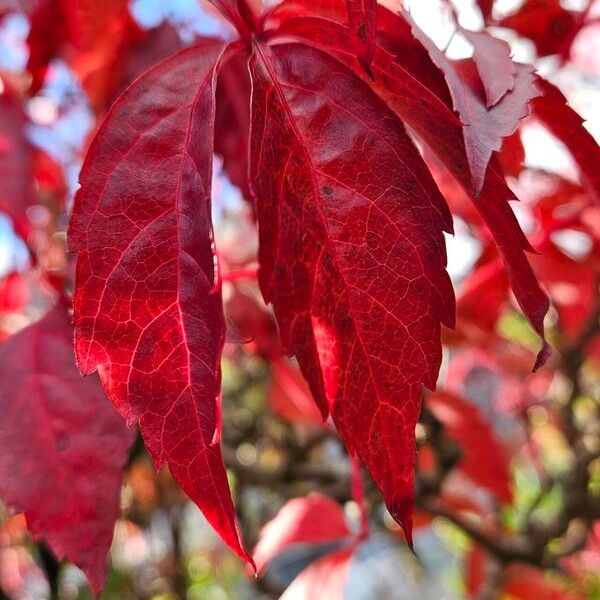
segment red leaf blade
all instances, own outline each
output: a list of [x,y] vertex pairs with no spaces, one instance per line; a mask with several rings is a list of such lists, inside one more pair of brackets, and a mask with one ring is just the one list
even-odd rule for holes
[[271,560],[291,545],[305,543],[324,543],[343,539],[349,536],[351,532],[347,525],[343,511],[339,504],[330,498],[318,493],[312,493],[306,497],[293,499],[287,502],[274,518],[265,525],[261,531],[259,541],[255,549],[254,558],[259,571],[263,570]]
[[299,44],[278,44],[272,48],[257,48],[250,63],[253,80],[251,182],[257,202],[261,248],[260,284],[266,300],[272,301],[285,345],[296,355],[323,412],[330,412],[347,447],[361,459],[374,476],[394,517],[400,521],[410,539],[414,468],[414,428],[418,415],[423,384],[434,388],[441,359],[440,334],[441,322],[452,326],[454,315],[454,296],[445,268],[444,230],[451,231],[451,217],[426,168],[397,118],[353,73],[322,52]]
[[313,598],[326,598],[330,600],[344,600],[344,591],[350,571],[351,563],[354,551],[353,547],[348,547],[330,553],[316,561],[303,570],[281,596],[281,600],[309,600]]
[[72,329],[67,311],[60,306],[48,313],[42,320],[10,338],[0,346],[0,405],[2,412],[0,467],[0,488],[9,505],[25,512],[29,528],[36,539],[44,538],[59,558],[66,557],[84,570],[95,592],[100,590],[107,574],[107,554],[112,541],[114,524],[120,513],[119,507],[122,472],[133,436],[110,404],[96,376],[82,379],[75,366],[72,344]]
[[[463,451],[462,457],[458,467],[476,483],[489,490],[501,501],[506,504],[512,504],[512,492],[510,486],[511,477],[508,457],[504,449],[497,440],[491,427],[483,418],[476,406],[461,398],[440,390],[426,399],[426,404],[431,411],[444,425],[450,437],[459,443]],[[481,456],[486,455],[486,461],[482,463]]]
[[129,422],[139,421],[144,440],[158,467],[167,463],[176,479],[227,543],[241,558],[248,558],[241,544],[220,447],[220,358],[226,332],[213,245],[210,206],[216,75],[219,60],[234,47],[215,42],[183,51],[150,70],[116,102],[91,147],[82,174],[69,231],[70,248],[78,253],[75,301],[76,347],[80,369],[87,374],[97,369],[112,400]]

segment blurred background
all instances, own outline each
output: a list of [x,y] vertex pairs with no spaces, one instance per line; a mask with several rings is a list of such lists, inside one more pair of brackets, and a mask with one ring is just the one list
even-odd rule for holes
[[[458,330],[445,333],[445,357],[437,393],[429,394],[416,432],[419,450],[413,554],[365,472],[362,507],[352,490],[357,478],[332,427],[322,422],[294,361],[284,357],[271,311],[262,304],[255,280],[256,236],[250,207],[236,173],[215,156],[214,219],[224,278],[224,293],[229,331],[223,363],[223,449],[245,542],[255,548],[260,574],[255,579],[221,542],[165,469],[157,475],[140,439],[131,450],[121,497],[122,516],[116,524],[109,578],[102,599],[209,600],[278,598],[287,587],[286,598],[411,599],[600,599],[600,323],[600,209],[584,188],[578,159],[541,123],[530,117],[505,143],[499,158],[521,202],[512,206],[538,253],[530,259],[553,304],[548,323],[554,353],[545,369],[530,373],[539,341],[516,307],[488,234],[441,172],[437,182],[452,198],[456,235],[447,239],[450,271],[458,298]],[[214,11],[196,0],[130,0],[126,20],[89,37],[88,47],[75,49],[60,33],[65,26],[57,9],[40,15],[30,2],[0,2],[0,193],[0,336],[3,340],[40,318],[73,281],[73,264],[66,251],[65,230],[82,160],[93,132],[120,91],[151,65],[202,36],[233,36],[233,32]],[[600,3],[587,1],[499,0],[494,3],[457,0],[452,5],[462,26],[476,31],[488,23],[491,32],[510,43],[515,60],[532,64],[564,93],[593,136],[600,138]],[[0,506],[0,597],[16,600],[55,598],[72,600],[92,597],[81,570],[57,561],[47,546],[30,538],[24,517]],[[446,2],[415,0],[405,4],[423,29],[453,58],[470,57],[473,48],[455,30],[454,17]],[[370,520],[370,534],[351,555],[344,555],[344,540],[361,530],[364,513]]]

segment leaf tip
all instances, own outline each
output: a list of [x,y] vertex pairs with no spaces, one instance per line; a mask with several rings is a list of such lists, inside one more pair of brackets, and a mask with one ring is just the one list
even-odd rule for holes
[[552,350],[548,343],[544,340],[541,348],[537,356],[532,372],[536,372],[546,363],[552,352]]

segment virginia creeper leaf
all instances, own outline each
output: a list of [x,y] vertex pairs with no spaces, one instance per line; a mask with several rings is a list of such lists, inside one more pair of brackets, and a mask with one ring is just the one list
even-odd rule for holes
[[284,359],[279,359],[273,365],[273,369],[271,385],[269,391],[269,399],[273,410],[291,423],[301,423],[316,426],[323,426],[322,417],[313,400],[305,380],[298,369]]
[[344,539],[352,533],[347,525],[343,510],[339,504],[330,498],[320,493],[312,493],[305,497],[292,499],[283,506],[274,518],[262,528],[259,540],[254,552],[254,557],[258,571],[263,571],[269,562],[292,544],[323,543]]
[[256,197],[261,249],[259,279],[264,298],[273,304],[285,346],[296,356],[324,415],[330,412],[345,444],[368,467],[382,492],[390,512],[402,525],[410,540],[414,468],[414,428],[418,415],[423,384],[434,388],[441,359],[440,324],[454,325],[454,296],[445,268],[446,257],[443,231],[452,231],[451,216],[430,175],[399,120],[358,76],[325,53],[298,43],[280,43],[269,48],[256,44],[250,65],[253,84],[251,151],[251,186]]
[[53,59],[60,57],[67,61],[80,81],[96,111],[101,112],[121,81],[121,72],[132,36],[139,31],[129,13],[127,0],[39,0],[35,5],[30,17],[31,25],[28,41],[30,52],[28,68],[33,77],[32,91],[37,92],[42,86],[48,67]]
[[[512,492],[510,486],[510,472],[508,456],[503,447],[499,444],[489,423],[485,420],[476,406],[466,400],[439,389],[435,394],[428,397],[426,401],[427,406],[432,412],[444,425],[449,437],[458,442],[462,450],[462,456],[458,466],[472,481],[488,490],[502,502],[506,504],[512,504]],[[483,455],[487,456],[484,463],[481,459]]]
[[359,51],[358,57],[365,70],[370,74],[370,65],[373,57],[374,43],[377,31],[377,0],[346,0],[349,26],[353,32],[358,43]]
[[464,317],[469,323],[473,323],[485,331],[494,331],[503,306],[507,300],[509,291],[507,278],[501,261],[496,259],[479,266],[470,273],[462,283],[460,295],[457,299],[457,314],[458,318]]
[[15,94],[5,83],[0,98],[0,211],[6,212],[12,219],[16,230],[21,236],[26,237],[30,228],[29,220],[26,215],[26,210],[32,202],[33,190],[31,183],[32,170],[31,149],[25,136],[25,129],[27,122],[25,114]]
[[225,64],[219,74],[219,79],[217,89],[217,107],[215,129],[215,152],[223,158],[223,167],[232,183],[241,189],[245,199],[250,199],[250,191],[248,185],[248,138],[250,123],[249,99],[250,95],[250,82],[244,58],[241,54],[234,57]]
[[42,320],[16,334],[0,345],[0,406],[2,413],[0,428],[0,491],[10,507],[25,512],[28,525],[35,539],[45,539],[57,557],[69,559],[84,570],[95,592],[99,591],[107,575],[107,554],[112,541],[114,524],[119,515],[122,472],[133,436],[109,402],[97,377],[81,378],[76,368],[72,344],[73,331],[67,311],[61,305],[50,311]]
[[330,600],[342,600],[344,596],[344,589],[347,582],[354,550],[351,546],[330,553],[317,560],[301,572],[281,596],[281,600],[309,600],[313,598],[326,598]]
[[476,0],[476,3],[478,6],[486,23],[489,21],[492,15],[493,9],[494,0]]
[[560,0],[528,0],[521,5],[517,11],[503,18],[497,25],[511,29],[520,35],[531,40],[535,45],[539,57],[558,54],[563,58],[568,58],[571,43],[583,24],[583,14],[574,12],[564,8]]
[[557,88],[545,80],[538,78],[538,83],[544,95],[535,99],[532,104],[534,116],[542,122],[548,130],[566,146],[579,168],[583,184],[596,202],[600,204],[600,147],[592,136],[583,125],[583,120],[573,109],[568,106],[566,98]]
[[114,105],[89,150],[82,172],[69,231],[70,249],[78,252],[75,307],[76,349],[80,370],[86,374],[98,369],[110,397],[127,421],[139,423],[147,446],[158,468],[167,464],[176,479],[231,548],[242,558],[248,558],[242,547],[220,449],[220,357],[226,333],[210,216],[210,200],[217,65],[234,49],[219,42],[207,42],[174,55],[142,76]]

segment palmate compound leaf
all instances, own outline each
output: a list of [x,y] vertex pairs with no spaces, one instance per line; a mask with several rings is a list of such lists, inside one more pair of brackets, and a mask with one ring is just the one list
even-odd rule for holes
[[398,118],[353,72],[320,50],[296,43],[280,43],[268,48],[256,43],[250,63],[252,81],[251,186],[256,198],[260,240],[260,284],[265,300],[273,303],[285,346],[296,355],[323,414],[330,413],[347,448],[367,466],[381,490],[391,514],[402,524],[409,541],[411,536],[415,450],[414,429],[418,417],[423,384],[434,388],[441,359],[440,324],[454,325],[454,295],[445,267],[446,257],[443,232],[452,230],[451,216],[428,171]]
[[129,423],[139,422],[144,440],[158,468],[167,464],[173,475],[225,541],[241,558],[248,559],[241,542],[220,448],[220,358],[225,336],[225,323],[213,241],[210,207],[216,74],[219,66],[236,48],[208,40],[202,45],[187,49],[162,62],[137,80],[115,103],[92,144],[83,167],[69,231],[69,249],[78,252],[75,304],[76,350],[80,370],[87,374],[97,369],[112,401]]
[[114,524],[119,515],[121,480],[133,434],[110,404],[97,377],[81,378],[75,366],[72,342],[73,330],[68,312],[61,305],[49,312],[43,319],[10,338],[0,346],[0,409],[3,417],[0,423],[0,493],[11,508],[25,512],[28,526],[35,539],[44,539],[59,558],[67,558],[82,568],[96,593],[101,588],[107,574],[107,554],[112,541]]

